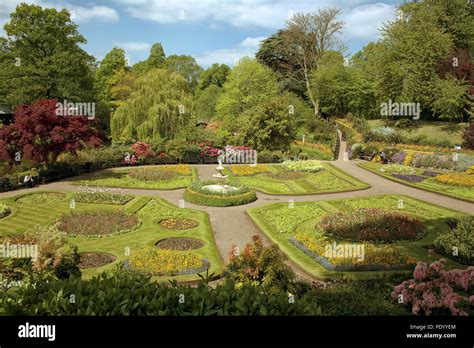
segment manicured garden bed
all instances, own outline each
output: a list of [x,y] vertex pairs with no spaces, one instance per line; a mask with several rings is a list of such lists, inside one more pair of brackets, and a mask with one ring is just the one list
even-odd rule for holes
[[[412,168],[415,174],[410,174],[408,175],[404,174],[394,175],[390,173],[381,171],[381,169],[384,169],[384,165],[379,163],[366,162],[362,162],[357,165],[363,168],[391,180],[422,189],[435,192],[444,195],[470,202],[474,202],[474,188],[469,186],[463,186],[447,184],[437,180],[432,172],[422,169],[418,169]],[[446,171],[438,171],[442,173],[450,174]],[[416,180],[411,179],[416,176]],[[454,173],[459,176],[460,174]]]
[[[269,194],[283,194],[288,195],[303,194],[314,194],[351,191],[369,188],[368,184],[364,183],[345,173],[328,163],[321,163],[321,170],[314,172],[291,170],[287,170],[281,165],[266,165],[267,172],[259,171],[252,173],[250,169],[246,170],[242,168],[237,171],[232,167],[226,169],[226,173],[237,185],[244,185],[256,190]],[[234,166],[237,168],[244,167],[253,168],[250,166],[243,166]],[[243,172],[247,173],[244,175],[240,174]]]
[[[424,246],[431,245],[438,235],[449,230],[446,219],[464,214],[400,195],[386,195],[361,198],[315,202],[300,202],[292,204],[277,203],[249,209],[248,213],[267,236],[274,242],[297,264],[308,273],[321,278],[333,278],[343,274],[356,279],[373,277],[381,273],[412,269],[417,261],[431,262],[443,256],[435,253],[430,254]],[[320,224],[329,217],[337,218],[337,214],[345,214],[362,210],[370,210],[375,208],[390,215],[396,214],[406,216],[410,220],[422,222],[424,227],[419,226],[422,233],[415,235],[411,234],[403,235],[403,231],[397,230],[398,238],[389,239],[381,232],[380,237],[375,238],[370,233],[365,235],[375,239],[370,239],[355,241],[351,238],[342,238],[333,234],[331,228],[324,230]],[[338,252],[337,246],[363,246],[364,256],[361,260],[356,260],[356,255],[327,255],[328,248]],[[333,229],[339,224],[346,224],[355,231],[359,218],[355,217],[351,219],[335,219],[336,225],[331,225]],[[389,226],[379,221],[380,231],[389,228],[388,234],[392,233]],[[450,268],[463,266],[451,260],[448,264]],[[398,217],[392,225],[393,229],[403,222]],[[370,213],[366,216],[368,222],[373,221],[374,214]],[[374,225],[368,232],[378,232]]]
[[[171,238],[180,238],[198,240],[203,243],[201,247],[192,251],[199,256],[199,260],[207,260],[211,273],[218,275],[222,273],[223,267],[211,230],[208,215],[204,212],[189,209],[179,208],[160,198],[137,196],[125,204],[88,203],[76,202],[73,209],[70,204],[75,192],[50,191],[35,193],[36,197],[63,197],[60,201],[54,199],[50,202],[47,198],[40,204],[26,204],[18,201],[18,196],[6,199],[0,200],[0,204],[5,204],[12,209],[12,213],[2,219],[0,226],[0,237],[20,235],[24,232],[33,230],[36,225],[47,226],[52,224],[62,217],[80,216],[80,221],[70,227],[78,230],[83,215],[88,216],[93,212],[93,220],[97,222],[96,227],[105,229],[111,220],[106,217],[110,215],[123,217],[134,216],[142,223],[137,227],[132,223],[132,229],[126,233],[112,234],[99,238],[97,231],[87,236],[75,234],[66,238],[70,245],[78,245],[78,250],[80,254],[86,255],[82,272],[83,278],[88,279],[101,271],[114,269],[118,263],[122,263],[137,254],[147,249],[159,249],[154,246],[159,242]],[[162,272],[157,272],[155,279],[163,281],[171,277],[180,281],[190,281],[199,279],[196,273],[190,272],[188,267],[184,263],[182,271],[174,269],[172,273]],[[177,224],[162,226],[162,221],[192,221],[192,224]],[[114,262],[106,262],[108,259],[94,253],[106,254],[114,258]],[[88,229],[93,224],[86,224]],[[95,214],[103,217],[97,219]],[[165,227],[180,227],[172,229]]]
[[189,165],[161,165],[157,166],[150,166],[134,168],[120,169],[110,169],[80,177],[72,183],[78,185],[101,186],[111,187],[130,188],[155,189],[175,189],[187,187],[192,182],[191,169]]

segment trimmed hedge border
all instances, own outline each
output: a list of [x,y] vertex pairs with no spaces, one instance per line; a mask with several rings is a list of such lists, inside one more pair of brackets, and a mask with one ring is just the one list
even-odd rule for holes
[[188,187],[184,193],[184,199],[189,202],[200,205],[209,206],[213,206],[222,207],[242,205],[250,203],[257,200],[256,192],[250,191],[239,195],[231,196],[225,196],[209,195],[197,192],[192,190]]

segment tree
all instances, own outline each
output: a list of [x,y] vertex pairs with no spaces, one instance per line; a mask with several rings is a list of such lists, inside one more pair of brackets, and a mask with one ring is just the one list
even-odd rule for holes
[[199,80],[199,89],[203,90],[211,85],[215,85],[218,87],[222,87],[224,84],[231,70],[227,65],[223,64],[214,63],[211,67],[201,72]]
[[243,58],[232,70],[224,86],[224,90],[217,103],[216,107],[218,118],[224,120],[224,127],[232,132],[237,129],[239,117],[246,111],[251,109],[271,97],[278,95],[278,83],[273,71],[269,68],[261,64],[256,59]]
[[278,96],[264,100],[259,104],[244,112],[240,122],[238,124],[238,137],[241,143],[259,151],[266,150],[272,151],[277,150],[285,151],[289,149],[290,145],[296,138],[296,124],[295,120],[298,116],[291,112],[289,108],[290,102],[288,96]]
[[99,67],[96,71],[95,75],[96,85],[99,94],[99,98],[104,101],[109,102],[111,98],[110,92],[111,88],[111,79],[117,72],[126,70],[127,65],[125,55],[125,51],[120,48],[113,48],[104,58],[100,63]]
[[303,70],[301,65],[298,64],[297,54],[290,42],[288,42],[289,35],[283,30],[279,30],[277,33],[262,41],[256,56],[257,60],[261,63],[269,67],[275,72],[279,82],[281,90],[285,90],[291,92],[304,99],[306,98],[306,89]]
[[213,83],[203,90],[197,89],[194,100],[194,107],[197,120],[210,120],[216,116],[216,106],[219,99],[223,91],[224,90]]
[[32,105],[26,105],[17,107],[15,111],[15,121],[13,124],[0,128],[0,159],[7,160],[11,165],[15,162],[17,154],[20,154],[21,160],[30,160],[37,163],[54,162],[58,155],[65,152],[76,154],[76,151],[86,146],[95,147],[102,144],[101,138],[97,130],[91,127],[87,117],[79,116],[58,116],[56,113],[56,100],[41,100]]
[[329,50],[335,50],[342,51],[342,45],[338,38],[338,34],[340,34],[344,26],[344,22],[336,20],[341,11],[334,8],[320,9],[317,13],[296,13],[287,23],[285,34],[288,38],[287,40],[290,44],[294,53],[295,51],[295,58],[297,62],[303,69],[303,73],[308,97],[314,108],[315,115],[319,117],[319,102],[313,95],[310,78],[310,72],[317,68],[319,63],[325,52]]
[[36,5],[23,4],[17,6],[16,10],[10,15],[10,20],[4,27],[8,39],[2,41],[0,52],[0,90],[7,94],[1,98],[11,105],[15,105],[31,103],[41,98],[67,100],[75,102],[92,102],[94,97],[93,92],[93,80],[90,67],[94,61],[93,57],[87,54],[79,45],[87,43],[85,39],[77,30],[77,25],[72,22],[67,10],[44,9]]
[[136,74],[128,69],[120,69],[113,74],[108,81],[110,85],[110,98],[111,96],[110,104],[112,108],[116,109],[126,101],[130,96],[133,91],[133,87],[135,82],[137,78]]
[[434,96],[433,100],[431,104],[431,108],[435,114],[437,114],[440,119],[455,120],[462,119],[463,105],[466,105],[465,98],[467,89],[468,91],[468,86],[454,78],[449,78],[447,79],[437,79],[435,83]]
[[199,81],[199,76],[202,72],[202,68],[198,65],[193,57],[188,55],[172,55],[167,57],[165,61],[165,65],[167,68],[169,70],[177,73],[184,77],[185,79],[193,89],[196,87]]
[[151,49],[149,56],[147,60],[136,63],[133,67],[133,71],[139,75],[142,75],[149,71],[153,69],[162,68],[164,67],[165,59],[165,53],[163,48],[160,43],[154,43]]
[[116,140],[134,140],[149,141],[163,138],[170,139],[174,138],[178,129],[191,122],[191,95],[187,83],[182,76],[164,69],[153,69],[138,78],[135,83],[131,95],[112,115],[111,124],[112,137]]

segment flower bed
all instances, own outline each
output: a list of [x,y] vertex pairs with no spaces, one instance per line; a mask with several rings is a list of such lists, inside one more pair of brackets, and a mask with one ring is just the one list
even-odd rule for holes
[[439,175],[435,177],[435,181],[436,181],[440,183],[451,185],[469,187],[474,187],[474,175],[470,175],[454,173],[449,173],[451,174],[445,174]]
[[190,229],[194,228],[198,226],[198,222],[190,219],[182,218],[171,218],[160,221],[159,225],[164,228],[168,229],[177,230],[183,230]]
[[[371,271],[395,269],[410,269],[414,267],[416,263],[415,259],[403,253],[397,248],[390,245],[378,245],[371,243],[365,242],[359,245],[360,250],[363,250],[363,258],[356,255],[338,255],[334,252],[328,255],[326,248],[331,245],[331,241],[322,236],[316,237],[301,233],[297,233],[294,237],[290,238],[290,242],[306,254],[314,259],[328,269],[338,271]],[[339,246],[344,247],[344,242],[339,242]],[[341,248],[341,252],[348,253]]]
[[282,163],[282,167],[287,170],[290,171],[313,172],[311,173],[318,172],[325,169],[324,168],[324,167],[319,160],[307,160],[305,161],[285,161]]
[[191,238],[177,237],[169,237],[171,238],[166,238],[159,241],[155,244],[157,248],[161,249],[174,250],[180,250],[182,251],[193,250],[201,248],[204,246],[204,242],[198,239]]
[[128,176],[135,179],[143,181],[153,181],[166,180],[170,180],[174,178],[178,175],[175,171],[164,170],[160,168],[142,168],[138,169],[131,170],[128,174]]
[[280,171],[276,173],[267,173],[266,176],[267,176],[274,179],[281,180],[295,180],[303,178],[305,176],[304,174],[300,172]]
[[79,252],[80,258],[80,262],[79,267],[82,269],[86,269],[90,268],[99,267],[112,263],[116,260],[115,256],[110,254],[99,252]]
[[270,168],[266,165],[259,164],[259,165],[252,166],[248,165],[233,165],[229,166],[230,169],[233,174],[237,176],[250,176],[262,173],[270,172]]
[[108,204],[123,205],[127,203],[132,200],[134,196],[126,194],[124,190],[117,188],[108,188],[90,187],[86,185],[79,188],[80,191],[73,194],[73,198],[76,202],[85,203]]
[[417,172],[412,167],[398,164],[391,164],[383,166],[380,170],[380,171],[385,172],[392,174],[414,175]]
[[401,174],[393,173],[392,176],[396,177],[396,178],[411,182],[416,183],[420,182],[426,179],[425,177],[417,175],[413,175]]
[[22,196],[16,200],[16,202],[24,204],[39,204],[49,202],[57,202],[64,201],[66,198],[66,194],[58,192],[49,192],[45,193],[37,193],[29,194]]
[[0,204],[0,219],[5,217],[9,215],[11,213],[11,209],[6,205],[4,204]]
[[146,249],[139,251],[130,258],[128,265],[131,270],[149,275],[162,276],[166,275],[170,276],[199,273],[206,270],[209,266],[208,262],[202,259],[201,255],[199,253],[192,251],[182,251],[153,248],[146,248]]
[[367,209],[358,209],[345,212],[338,212],[334,214],[322,216],[320,226],[326,235],[353,241],[368,241],[391,242],[398,240],[411,240],[419,238],[423,235],[424,226],[422,222],[402,213],[381,210],[373,208]]
[[58,228],[62,231],[70,235],[84,237],[99,237],[119,234],[131,231],[139,226],[139,221],[137,216],[133,214],[127,214],[123,212],[107,211],[87,211],[85,212],[74,212],[70,214],[63,215],[58,221]]

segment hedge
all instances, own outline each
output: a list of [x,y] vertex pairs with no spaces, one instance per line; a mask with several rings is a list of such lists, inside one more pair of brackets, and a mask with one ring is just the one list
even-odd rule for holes
[[246,192],[238,195],[232,196],[221,196],[201,193],[194,191],[188,187],[184,193],[184,199],[189,202],[200,205],[221,207],[234,206],[246,204],[250,203],[257,200],[256,192],[252,191]]

